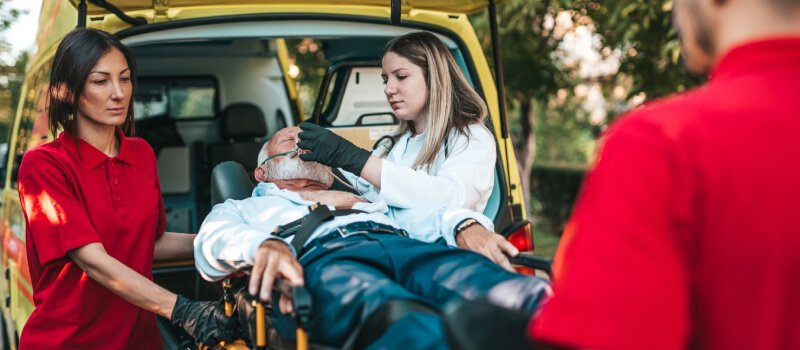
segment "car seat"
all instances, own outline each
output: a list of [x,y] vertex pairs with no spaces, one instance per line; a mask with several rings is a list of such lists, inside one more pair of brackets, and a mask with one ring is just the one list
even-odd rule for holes
[[213,169],[218,164],[224,161],[234,161],[245,166],[249,178],[253,180],[253,172],[256,167],[256,159],[266,139],[267,133],[267,127],[264,115],[259,107],[250,103],[235,103],[229,105],[223,110],[220,128],[222,142],[208,145],[208,158],[209,169]]

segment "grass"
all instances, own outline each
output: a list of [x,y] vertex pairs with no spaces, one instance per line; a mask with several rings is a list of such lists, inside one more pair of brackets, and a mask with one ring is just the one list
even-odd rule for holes
[[555,252],[560,239],[560,232],[557,231],[549,225],[543,222],[544,221],[535,217],[532,217],[533,227],[533,232],[535,247],[534,254],[543,257],[552,258]]

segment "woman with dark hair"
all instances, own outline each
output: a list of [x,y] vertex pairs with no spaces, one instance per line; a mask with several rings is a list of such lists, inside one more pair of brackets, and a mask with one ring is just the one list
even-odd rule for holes
[[[384,159],[358,147],[327,129],[308,123],[301,123],[298,146],[309,151],[299,157],[304,160],[313,161],[340,168],[361,177],[355,181],[359,188],[367,187],[366,196],[379,194],[388,205],[399,208],[411,208],[429,206],[443,206],[462,207],[483,213],[493,189],[496,157],[495,139],[484,123],[487,113],[486,105],[464,76],[446,45],[433,34],[426,32],[414,32],[393,39],[386,46],[381,54],[382,76],[385,87],[384,92],[393,112],[400,121],[400,128],[396,142]],[[476,251],[510,269],[510,264],[504,254],[515,255],[519,252],[500,235],[495,234],[488,219],[482,224],[472,219],[459,225],[453,236],[443,237],[449,244]]]
[[20,349],[161,349],[161,339],[156,326],[155,313],[186,329],[199,341],[209,344],[230,338],[232,325],[214,302],[196,302],[170,292],[153,283],[151,269],[153,260],[191,258],[193,235],[165,232],[166,221],[156,168],[156,159],[149,145],[141,139],[129,137],[134,131],[133,101],[136,67],[132,54],[118,39],[103,31],[82,28],[71,31],[58,46],[51,72],[48,100],[50,129],[54,136],[63,129],[55,140],[27,152],[19,170],[19,192],[27,227],[26,244],[35,308],[21,334]]

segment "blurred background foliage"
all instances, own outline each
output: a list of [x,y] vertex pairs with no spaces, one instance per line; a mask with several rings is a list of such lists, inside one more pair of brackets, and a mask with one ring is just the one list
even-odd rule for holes
[[[537,254],[551,256],[577,197],[584,174],[593,159],[597,136],[617,117],[647,100],[685,90],[702,82],[702,78],[691,76],[684,70],[680,58],[680,43],[671,23],[672,0],[620,0],[616,1],[558,0],[508,0],[498,6],[498,19],[510,129],[512,133],[517,159],[528,195],[528,210],[533,222]],[[492,58],[488,11],[469,16],[488,56]]]
[[[5,38],[0,37],[0,144],[8,142],[9,129],[12,118],[11,114],[19,100],[19,94],[24,76],[24,71],[28,61],[28,54],[24,52],[12,58],[11,47]],[[9,0],[0,0],[0,31],[4,31],[12,25],[23,12],[17,9],[9,8]],[[5,156],[4,150],[0,148],[0,155]]]

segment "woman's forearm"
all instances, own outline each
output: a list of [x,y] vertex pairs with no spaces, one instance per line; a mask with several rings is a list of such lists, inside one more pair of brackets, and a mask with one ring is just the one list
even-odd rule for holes
[[172,311],[177,296],[146,278],[106,253],[101,243],[91,243],[68,252],[69,258],[77,264],[91,278],[127,301],[144,309],[171,320]]
[[193,257],[193,242],[197,234],[176,233],[172,232],[166,232],[155,242],[154,255],[153,261],[190,259]]
[[361,177],[374,186],[381,189],[381,181],[382,159],[376,156],[371,155],[368,160],[361,172],[360,177]]

